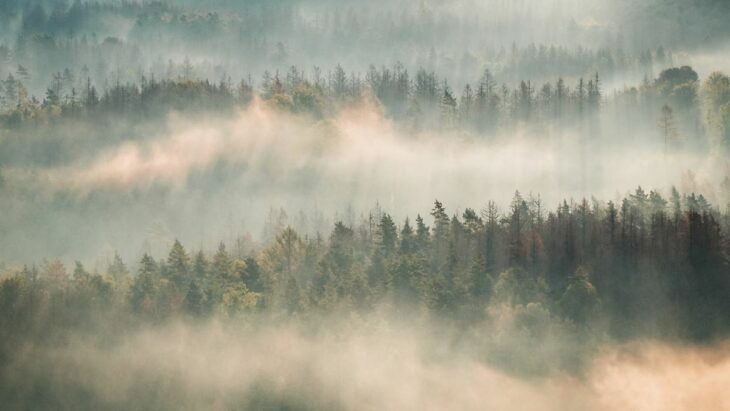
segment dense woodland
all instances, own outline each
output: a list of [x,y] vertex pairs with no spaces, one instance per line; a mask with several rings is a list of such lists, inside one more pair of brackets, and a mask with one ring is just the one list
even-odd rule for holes
[[[480,212],[468,209],[451,217],[437,201],[428,223],[421,217],[399,223],[380,211],[359,222],[337,223],[331,233],[293,228],[284,223],[269,227],[262,246],[246,253],[229,253],[223,243],[217,252],[187,250],[176,241],[167,260],[155,261],[149,254],[131,264],[138,269],[131,273],[118,256],[106,272],[90,274],[80,263],[67,269],[58,260],[28,266],[3,281],[3,313],[9,334],[18,326],[37,333],[57,316],[82,323],[88,315],[123,315],[147,320],[186,315],[201,317],[242,312],[295,315],[339,309],[366,311],[382,304],[419,309],[471,323],[489,315],[484,308],[497,303],[518,304],[581,327],[598,327],[617,337],[646,333],[677,333],[689,338],[707,338],[724,333],[728,278],[725,235],[729,229],[724,203],[712,208],[701,195],[680,195],[674,190],[670,199],[639,189],[619,203],[566,202],[549,212],[539,199],[516,196],[508,210],[499,211],[494,203]],[[651,131],[648,136],[664,140],[665,150],[709,149],[722,152],[730,142],[730,77],[718,71],[703,79],[689,66],[673,67],[673,53],[663,47],[625,50],[621,44],[593,48],[535,45],[503,47],[490,43],[485,59],[465,55],[456,66],[441,63],[451,57],[432,49],[422,58],[404,57],[407,62],[346,71],[339,63],[324,71],[319,65],[266,69],[255,79],[249,74],[236,81],[223,66],[212,67],[204,58],[163,59],[148,42],[151,33],[163,34],[167,42],[182,41],[190,51],[198,41],[244,39],[241,54],[268,56],[249,68],[290,63],[285,43],[269,44],[262,33],[287,27],[296,32],[338,37],[348,23],[353,42],[362,42],[357,28],[383,25],[379,15],[331,12],[306,16],[292,4],[204,14],[164,3],[40,3],[24,8],[12,2],[2,2],[4,20],[11,23],[0,48],[0,120],[5,138],[0,140],[4,165],[50,164],[64,151],[75,150],[72,137],[51,146],[32,135],[40,128],[156,119],[172,111],[196,115],[232,113],[259,99],[276,108],[317,120],[330,118],[346,107],[372,102],[403,129],[412,133],[447,132],[484,138],[526,127],[536,130],[577,128],[588,139],[599,139],[607,121],[619,131]],[[424,8],[388,18],[396,31],[383,37],[421,39],[434,26],[464,23],[452,14],[432,20]],[[94,31],[112,33],[102,16],[115,16],[135,22],[125,41],[110,35],[101,40]],[[620,72],[644,79],[639,84],[606,90],[602,74],[615,83]],[[650,320],[657,324],[654,330],[634,329]],[[478,66],[485,67],[477,78],[469,78]]]
[[42,100],[30,95],[23,84],[23,66],[14,77],[12,73],[1,83],[0,92],[4,110],[1,118],[6,128],[17,128],[27,124],[34,126],[64,119],[93,121],[106,116],[130,118],[155,118],[170,111],[207,112],[231,111],[247,106],[255,96],[267,101],[277,108],[318,118],[328,117],[345,107],[368,101],[375,101],[407,130],[417,132],[425,130],[461,130],[477,135],[490,135],[522,125],[560,128],[597,123],[602,110],[635,126],[634,130],[654,130],[674,145],[692,147],[711,141],[724,146],[730,138],[730,77],[717,71],[701,82],[696,72],[687,66],[663,70],[657,78],[604,95],[601,78],[598,73],[586,80],[580,77],[572,86],[561,78],[538,86],[527,79],[510,88],[506,83],[499,85],[488,68],[473,84],[467,83],[461,92],[453,90],[446,79],[440,80],[435,73],[420,69],[412,77],[402,65],[378,68],[371,66],[365,76],[345,72],[339,65],[325,75],[318,67],[310,77],[293,65],[286,74],[265,72],[257,84],[250,77],[234,84],[229,77],[217,82],[194,79],[189,63],[181,68],[183,74],[163,80],[141,76],[139,83],[117,83],[99,91],[87,76],[84,81],[68,70],[55,74]]
[[118,255],[103,272],[90,272],[79,262],[68,268],[57,260],[26,266],[4,279],[0,287],[3,342],[6,355],[21,341],[67,329],[90,329],[110,321],[123,329],[139,322],[158,322],[176,318],[252,318],[259,315],[271,319],[302,318],[338,313],[363,314],[386,307],[407,316],[425,315],[453,320],[467,329],[484,323],[502,307],[517,309],[525,331],[538,337],[551,322],[559,323],[576,333],[595,333],[613,339],[648,337],[705,340],[726,336],[730,274],[727,257],[730,217],[714,208],[702,196],[673,194],[668,198],[639,188],[619,204],[582,201],[561,204],[551,211],[536,197],[523,197],[517,192],[509,209],[501,211],[492,203],[480,212],[470,209],[451,216],[438,200],[428,216],[396,223],[386,212],[376,211],[352,225],[338,221],[329,233],[301,236],[282,212],[271,223],[272,239],[254,252],[232,253],[222,242],[216,251],[187,249],[176,240],[166,259],[156,260],[147,254],[133,263],[135,273]]
[[[581,23],[582,9],[570,0],[558,0],[540,9],[528,2],[489,2],[478,20],[468,8],[430,4],[365,5],[353,0],[336,8],[325,2],[290,1],[278,3],[211,1],[201,4],[186,2],[3,1],[0,5],[0,18],[6,23],[0,33],[0,105],[4,127],[44,123],[59,117],[146,116],[153,119],[171,110],[215,112],[247,105],[256,95],[282,108],[322,118],[363,99],[380,102],[389,116],[400,121],[405,130],[464,130],[477,135],[490,135],[526,123],[538,129],[580,124],[591,139],[600,134],[597,111],[622,135],[653,131],[676,146],[696,147],[727,139],[730,119],[728,76],[718,73],[699,79],[685,50],[694,43],[714,44],[724,32],[723,17],[730,13],[723,2],[701,0],[692,9],[676,8],[659,0],[638,5],[618,4],[611,8],[597,2],[588,6],[624,29]],[[681,24],[684,34],[678,39],[674,28],[664,36],[666,43],[648,41],[675,18],[703,24]],[[542,30],[546,19],[563,30]],[[383,58],[383,49],[394,49],[391,57]],[[646,32],[647,21],[652,22],[653,32]],[[711,32],[716,38],[692,30]]]
[[[576,77],[600,70],[604,76],[621,78],[627,72],[640,76],[672,64],[672,52],[664,45],[643,41],[657,33],[619,33],[607,27],[581,23],[581,2],[559,0],[546,7],[535,7],[529,2],[508,2],[494,1],[484,4],[484,13],[475,19],[473,4],[469,9],[429,2],[384,4],[354,1],[343,3],[285,1],[276,3],[252,1],[240,2],[209,1],[201,4],[177,2],[73,2],[59,1],[3,2],[0,16],[5,24],[0,55],[0,73],[10,62],[26,66],[37,80],[46,79],[58,66],[79,70],[86,65],[97,82],[112,73],[129,82],[137,71],[154,72],[158,78],[169,69],[170,60],[180,64],[186,54],[199,63],[203,76],[219,78],[225,71],[239,77],[247,72],[257,73],[273,66],[284,71],[288,65],[309,65],[313,63],[330,66],[340,63],[364,70],[371,61],[383,62],[383,48],[393,49],[394,55],[410,69],[420,66],[448,72],[457,77],[474,73],[484,66],[490,67],[502,80],[515,81],[525,78],[540,80],[561,75]],[[700,13],[721,21],[728,11],[720,2],[703,1],[707,4]],[[646,21],[629,21],[620,13],[606,12],[624,25],[643,31]],[[660,39],[675,44],[675,29]],[[702,27],[719,34],[725,27],[708,27],[705,20]],[[694,33],[686,39],[709,41],[704,36]],[[553,27],[543,28],[542,19],[550,19]],[[688,21],[699,18],[688,13]]]

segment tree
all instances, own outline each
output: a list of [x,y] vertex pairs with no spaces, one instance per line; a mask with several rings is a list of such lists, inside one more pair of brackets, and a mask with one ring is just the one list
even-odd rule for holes
[[181,243],[176,239],[169,254],[167,262],[167,277],[181,290],[189,283],[190,275],[190,262],[189,257]]
[[695,103],[699,81],[698,75],[690,66],[684,66],[679,68],[671,68],[662,71],[655,82],[655,86],[659,94],[667,101],[672,103],[676,107],[681,110],[691,109]]
[[251,257],[247,257],[244,261],[245,265],[243,270],[241,273],[241,279],[246,286],[247,289],[255,293],[260,293],[264,292],[265,288],[264,280],[262,272],[258,264],[255,259]]
[[474,109],[475,100],[474,93],[470,85],[468,83],[465,87],[461,97],[460,108],[460,117],[462,124],[467,125],[471,124],[472,117],[472,113]]
[[293,314],[298,312],[302,309],[301,298],[302,300],[301,290],[295,278],[289,277],[286,284],[285,294],[286,308],[288,313]]
[[239,83],[236,90],[236,99],[239,104],[244,106],[249,104],[253,100],[254,92],[253,87],[250,80],[248,81],[242,79]]
[[346,96],[347,92],[347,77],[345,72],[343,68],[338,64],[335,68],[330,81],[330,88],[333,95],[336,99],[342,99]]
[[457,111],[457,103],[446,81],[444,81],[443,94],[441,99],[440,110],[440,114],[441,124],[443,128],[450,129],[455,126],[455,122]]
[[295,266],[297,265],[300,258],[303,244],[297,232],[291,227],[287,226],[284,230],[277,235],[276,242],[278,254],[282,257],[281,266],[282,272],[289,278],[292,274]]
[[259,296],[257,293],[249,291],[244,284],[239,283],[226,286],[223,291],[220,303],[218,307],[219,313],[229,317],[234,317],[241,314],[253,311],[258,306]]
[[332,262],[337,274],[342,275],[349,273],[354,260],[354,233],[352,229],[346,226],[340,221],[335,224],[334,229],[330,237],[329,248],[327,258]]
[[195,281],[202,283],[204,283],[208,280],[209,266],[208,260],[201,249],[196,255],[194,259],[192,270],[192,274]]
[[670,106],[664,105],[661,109],[660,116],[658,122],[658,126],[661,132],[664,139],[664,152],[666,157],[669,143],[677,139],[677,127],[674,112]]
[[86,108],[91,109],[97,106],[99,102],[99,98],[95,87],[91,83],[90,77],[87,77],[85,92],[83,98],[83,104]]
[[211,274],[214,280],[219,281],[227,281],[231,279],[233,275],[233,265],[230,257],[226,250],[225,244],[221,242],[216,253],[213,258],[211,269]]
[[494,285],[494,298],[499,302],[514,305],[520,304],[525,305],[532,303],[543,302],[546,298],[546,288],[543,282],[537,281],[525,270],[521,268],[510,268],[498,276]]
[[406,219],[400,233],[400,243],[398,251],[402,255],[407,255],[412,253],[417,249],[416,238],[413,229],[410,224],[410,221],[407,217]]
[[292,94],[293,111],[297,112],[310,114],[316,118],[320,118],[324,115],[325,109],[325,103],[320,90],[314,87],[307,81],[303,81],[297,85]]
[[447,263],[451,237],[451,227],[450,220],[441,202],[435,200],[431,214],[434,219],[433,241],[432,256],[431,255],[434,267],[437,271],[443,273]]
[[484,258],[483,253],[479,251],[475,253],[471,268],[471,276],[473,280],[473,286],[471,290],[473,296],[482,302],[486,302],[491,295],[493,286],[493,280],[488,271],[486,262]]
[[560,308],[564,316],[583,326],[587,325],[589,321],[595,314],[599,301],[598,294],[594,286],[588,281],[588,273],[582,268],[578,268],[575,274],[571,279],[569,284],[559,301]]
[[46,95],[44,99],[43,104],[44,107],[48,107],[59,106],[61,101],[61,97],[57,94],[53,88],[48,88],[46,91]]
[[203,314],[205,305],[204,306],[205,295],[202,289],[200,288],[196,279],[193,279],[190,283],[187,292],[185,296],[184,305],[186,312],[193,316],[199,316]]
[[45,271],[45,277],[49,283],[56,287],[62,287],[67,277],[66,269],[62,262],[58,259],[54,259],[49,263],[46,264]]
[[430,236],[430,231],[429,227],[425,225],[423,218],[418,214],[416,220],[416,249],[419,251],[425,252],[429,244]]
[[431,214],[434,219],[434,238],[438,241],[447,238],[450,231],[450,220],[441,202],[435,199],[433,208]]
[[581,77],[579,80],[578,86],[575,90],[575,99],[577,100],[578,114],[579,119],[583,119],[584,110],[586,95],[586,91],[584,79]]
[[129,275],[129,271],[119,255],[116,251],[112,262],[109,266],[107,270],[108,274],[117,282],[124,280]]
[[194,68],[188,56],[186,56],[182,64],[181,69],[181,79],[185,81],[189,81],[194,80]]
[[384,257],[389,257],[395,252],[397,239],[397,229],[392,219],[388,214],[384,213],[378,225],[378,249]]
[[721,144],[726,148],[730,146],[730,102],[721,107],[719,111],[719,121],[718,128],[720,140]]
[[3,107],[6,109],[10,109],[14,108],[18,101],[18,83],[16,79],[10,73],[2,84],[4,91],[4,103]]
[[596,110],[600,107],[601,95],[601,83],[600,78],[598,73],[595,73],[595,77],[589,81],[588,91],[587,96],[588,102],[592,110]]
[[524,121],[528,121],[531,119],[533,108],[534,90],[530,81],[521,81],[516,95],[517,99],[515,107],[517,110],[517,118]]
[[524,265],[527,256],[523,234],[529,219],[530,219],[527,204],[518,191],[516,191],[511,204],[510,228],[509,255],[511,263],[515,265]]
[[129,298],[131,307],[135,312],[151,314],[156,311],[156,279],[158,275],[158,268],[156,263],[152,257],[145,253],[140,262],[140,267],[137,275],[134,280],[130,290]]
[[73,274],[74,281],[75,280],[87,280],[90,276],[90,274],[86,270],[83,265],[80,261],[76,261],[75,264],[75,268]]
[[730,118],[725,113],[730,111],[727,107],[730,102],[730,77],[720,72],[714,72],[709,75],[702,88],[704,114],[706,122],[710,129],[715,135],[722,142],[726,130],[730,130],[730,122],[724,121]]
[[19,79],[24,82],[29,82],[31,78],[30,74],[27,68],[22,65],[19,64],[17,68],[16,73]]
[[559,122],[562,120],[564,111],[565,104],[570,94],[570,90],[565,85],[563,78],[559,78],[556,83],[554,95],[554,115]]

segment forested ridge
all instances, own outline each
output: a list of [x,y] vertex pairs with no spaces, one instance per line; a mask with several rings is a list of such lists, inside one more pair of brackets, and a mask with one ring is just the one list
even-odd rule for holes
[[453,319],[468,329],[490,317],[489,307],[507,306],[521,309],[527,332],[539,334],[544,322],[556,321],[577,332],[591,331],[617,339],[649,337],[706,340],[726,336],[730,278],[727,260],[729,217],[694,194],[682,196],[674,190],[668,200],[657,192],[638,189],[619,203],[594,201],[564,202],[549,212],[537,196],[524,198],[517,192],[509,209],[501,211],[492,203],[479,212],[469,209],[451,215],[438,200],[426,219],[420,216],[397,223],[386,212],[377,210],[350,224],[338,221],[329,233],[301,235],[291,226],[282,210],[271,223],[271,240],[246,251],[232,251],[222,242],[217,250],[187,249],[176,240],[165,258],[155,259],[147,254],[128,265],[117,255],[107,269],[91,273],[79,262],[67,268],[58,259],[25,266],[1,281],[3,338],[6,349],[24,339],[65,328],[90,327],[112,320],[123,329],[129,321],[158,322],[176,318],[248,318],[257,314],[270,318],[295,318],[346,312],[365,314],[380,307]]
[[[599,72],[587,79],[579,78],[571,86],[563,78],[537,85],[528,80],[519,81],[514,87],[498,83],[489,69],[458,93],[449,86],[448,80],[422,68],[413,75],[401,65],[377,68],[371,65],[366,74],[348,73],[339,65],[325,74],[317,66],[311,75],[293,65],[286,74],[265,72],[259,82],[249,77],[234,83],[229,76],[217,82],[196,79],[187,61],[180,70],[182,74],[161,80],[140,76],[139,83],[114,83],[100,92],[88,77],[80,77],[68,70],[54,74],[42,100],[29,95],[23,84],[22,73],[10,74],[0,85],[0,97],[3,109],[0,119],[8,130],[51,124],[64,119],[92,123],[106,118],[153,119],[172,111],[195,113],[234,112],[249,105],[254,98],[259,98],[278,109],[318,119],[329,118],[345,108],[368,102],[377,104],[406,131],[413,133],[428,131],[461,131],[477,136],[488,136],[526,126],[536,128],[551,127],[557,131],[578,126],[586,139],[597,138],[602,119],[625,133],[653,132],[673,148],[696,148],[714,144],[723,150],[730,139],[730,81],[725,73],[715,71],[702,81],[690,66],[664,69],[657,78],[605,94]],[[625,121],[614,122],[615,117]]]

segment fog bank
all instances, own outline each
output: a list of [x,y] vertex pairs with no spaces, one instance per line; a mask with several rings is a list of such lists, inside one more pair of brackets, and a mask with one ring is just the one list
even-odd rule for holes
[[[364,103],[344,109],[331,119],[317,120],[284,112],[256,99],[250,107],[233,115],[186,117],[172,113],[157,130],[148,135],[132,135],[118,143],[83,152],[66,162],[50,168],[16,166],[3,168],[8,215],[14,222],[8,229],[23,229],[23,235],[6,235],[8,256],[47,256],[86,255],[92,257],[118,250],[127,258],[137,259],[145,245],[151,231],[163,232],[169,243],[173,238],[211,248],[223,237],[230,241],[246,232],[258,239],[272,210],[282,208],[292,217],[356,219],[378,205],[398,218],[426,213],[434,199],[440,199],[453,213],[468,207],[483,207],[491,200],[506,208],[516,189],[539,198],[549,208],[565,199],[595,198],[601,201],[615,200],[638,186],[667,193],[673,185],[685,193],[700,192],[717,205],[725,201],[718,188],[727,172],[727,161],[695,150],[665,150],[660,135],[644,131],[625,136],[613,134],[611,124],[603,124],[600,134],[576,127],[560,131],[548,125],[541,130],[521,126],[488,138],[445,129],[413,133],[385,117],[377,105]],[[302,230],[312,234],[330,227],[310,225]],[[34,224],[52,218],[38,228],[44,235],[35,234]],[[33,253],[40,243],[43,252]],[[23,242],[27,237],[34,245]]]
[[[441,332],[424,333],[422,328],[404,327],[383,321],[364,321],[355,319],[347,326],[329,327],[319,332],[285,325],[246,329],[216,323],[194,326],[179,323],[131,334],[118,343],[102,344],[81,336],[53,349],[29,348],[7,370],[13,370],[13,384],[22,384],[25,378],[42,377],[36,384],[50,383],[49,399],[85,408],[128,409],[143,405],[158,409],[305,409],[480,410],[658,410],[725,409],[730,406],[725,390],[730,380],[730,352],[727,345],[689,348],[648,342],[604,348],[580,376],[555,372],[543,377],[523,378],[512,375],[480,358],[476,346],[466,350]],[[7,404],[11,410],[32,394],[32,383],[26,392],[17,393],[18,404]]]

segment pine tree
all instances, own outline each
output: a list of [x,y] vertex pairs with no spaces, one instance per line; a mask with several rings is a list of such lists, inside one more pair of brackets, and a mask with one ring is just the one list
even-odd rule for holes
[[233,277],[233,264],[229,255],[223,242],[221,242],[216,253],[213,258],[211,269],[211,275],[215,281],[227,281]]
[[261,293],[265,291],[265,285],[262,271],[255,259],[251,257],[247,257],[244,261],[246,265],[241,274],[241,279],[249,290],[256,293]]
[[408,218],[407,217],[401,230],[400,237],[399,253],[402,255],[408,255],[414,252],[417,248],[416,239],[413,229]]
[[167,276],[180,290],[184,287],[188,285],[190,277],[190,262],[189,257],[181,243],[176,239],[169,254],[167,264]]
[[677,138],[677,127],[674,112],[669,105],[662,106],[660,116],[657,124],[662,134],[664,142],[664,153],[666,157],[668,149],[670,143]]
[[418,251],[425,252],[429,245],[430,239],[430,231],[429,227],[425,225],[423,218],[418,214],[416,220],[416,246]]
[[208,261],[205,255],[201,249],[196,255],[193,264],[192,272],[194,280],[202,284],[206,283],[208,279],[209,265]]
[[389,257],[395,252],[397,239],[397,229],[392,219],[388,214],[384,213],[378,225],[378,248],[384,257]]
[[4,108],[8,110],[14,108],[18,101],[18,83],[16,79],[10,73],[7,78],[3,83],[4,89]]
[[116,251],[112,262],[109,266],[107,271],[109,275],[111,275],[114,280],[118,282],[124,280],[129,275],[129,271],[119,255]]
[[286,284],[285,295],[284,297],[287,311],[289,315],[299,312],[303,308],[301,302],[302,297],[300,288],[295,278],[289,277]]
[[457,111],[457,104],[456,100],[453,96],[448,84],[444,80],[443,90],[443,94],[441,99],[440,110],[440,116],[441,124],[443,128],[450,129],[455,126],[455,122]]
[[194,279],[190,282],[184,301],[184,307],[187,313],[193,316],[200,316],[203,314],[205,306],[205,294],[198,284],[198,279]]
[[146,253],[141,260],[139,271],[132,284],[130,291],[130,304],[133,310],[137,312],[154,313],[156,304],[156,279],[158,275],[158,268],[156,263],[152,257]]

